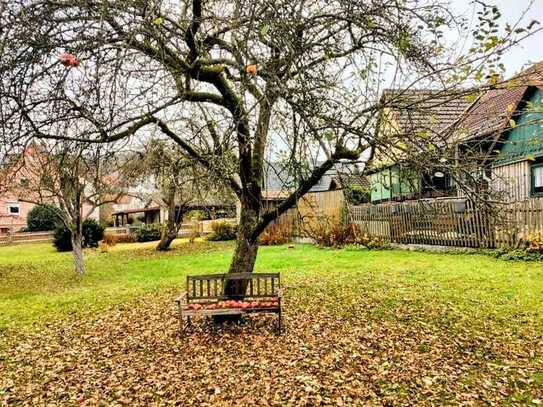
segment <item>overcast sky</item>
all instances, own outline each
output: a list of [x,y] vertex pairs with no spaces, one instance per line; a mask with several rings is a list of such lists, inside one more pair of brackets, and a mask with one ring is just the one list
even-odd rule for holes
[[[508,77],[521,70],[524,66],[534,62],[543,61],[543,30],[524,41],[518,46],[511,50],[504,56],[502,61],[506,68],[506,76]],[[543,27],[543,0],[534,0],[533,2],[529,0],[487,0],[487,3],[495,4],[499,9],[502,15],[502,25],[508,22],[511,24],[515,24],[531,4],[531,7],[523,18],[521,26],[525,26],[532,20],[537,20],[541,22],[538,28]],[[451,0],[452,7],[455,11],[463,14],[467,17],[471,17],[473,7],[471,0]]]

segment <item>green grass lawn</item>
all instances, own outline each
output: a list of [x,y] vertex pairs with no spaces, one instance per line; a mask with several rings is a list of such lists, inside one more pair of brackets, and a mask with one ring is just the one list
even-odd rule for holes
[[[260,248],[256,269],[260,271],[282,271],[284,284],[295,287],[299,285],[312,289],[311,282],[318,282],[317,287],[325,285],[332,290],[357,286],[380,304],[375,313],[385,316],[403,304],[417,305],[427,309],[430,304],[450,307],[451,314],[461,318],[464,314],[476,323],[494,321],[503,323],[529,321],[539,324],[543,323],[543,264],[531,262],[508,262],[481,255],[438,254],[417,252],[395,251],[325,250],[306,245],[300,245],[291,250],[285,246]],[[90,312],[148,292],[171,288],[183,289],[186,274],[221,272],[227,269],[231,254],[231,243],[199,243],[191,244],[181,241],[167,254],[154,253],[152,244],[124,244],[116,246],[106,253],[94,250],[86,252],[87,274],[80,279],[73,271],[71,253],[58,253],[50,245],[44,244],[0,248],[0,329],[12,326],[19,327],[40,321],[46,321],[75,313]]]
[[[176,336],[176,323],[172,299],[183,289],[186,275],[226,271],[232,252],[232,243],[179,242],[167,253],[155,253],[152,244],[122,244],[108,250],[86,251],[87,274],[80,278],[73,271],[71,253],[57,253],[48,245],[31,245],[0,248],[0,334],[5,338],[0,344],[3,350],[34,349],[20,357],[4,356],[8,371],[13,373],[0,390],[9,404],[14,393],[38,395],[31,402],[39,404],[55,400],[63,405],[72,403],[53,392],[61,383],[70,383],[72,363],[89,368],[89,380],[99,380],[119,368],[119,376],[152,382],[149,398],[142,405],[160,400],[160,391],[154,387],[162,372],[150,373],[149,367],[138,370],[136,363],[172,363],[177,370],[186,361],[189,370],[196,367],[177,354],[198,355],[191,359],[201,369],[219,359],[239,368],[235,374],[252,371],[250,378],[259,375],[224,350],[238,343],[242,353],[265,366],[277,364],[291,372],[288,383],[270,373],[269,379],[285,392],[273,395],[286,403],[299,385],[312,406],[320,399],[342,397],[347,404],[359,397],[366,401],[413,400],[415,396],[425,404],[453,404],[489,402],[536,405],[543,396],[543,263],[505,261],[478,254],[443,254],[402,251],[325,250],[308,245],[261,247],[255,270],[281,272],[285,295],[287,333],[277,338],[265,329],[246,327],[217,337],[204,329],[195,333],[188,344],[181,344]],[[234,400],[250,400],[226,380],[233,372],[221,367],[214,372],[213,394],[228,405]],[[56,371],[56,363],[66,363],[60,379],[46,379],[48,370],[23,367],[36,360]],[[90,389],[74,386],[65,393],[96,401]],[[121,400],[111,384],[105,386],[106,401]],[[139,391],[129,385],[122,398],[138,404],[132,397]],[[267,398],[271,389],[255,384],[253,393]],[[303,385],[294,383],[313,369],[316,376]],[[194,374],[182,379],[198,388],[200,375]],[[168,390],[181,400],[198,396]],[[78,350],[76,355],[60,352],[67,347]],[[322,388],[319,394],[311,391],[318,383]],[[170,378],[167,389],[180,378]],[[104,367],[113,359],[117,367]],[[306,366],[304,361],[314,361],[315,365]]]

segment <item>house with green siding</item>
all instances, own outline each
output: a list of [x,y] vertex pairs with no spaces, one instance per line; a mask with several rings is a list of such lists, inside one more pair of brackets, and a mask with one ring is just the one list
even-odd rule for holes
[[[438,136],[448,131],[451,135],[451,144],[455,144],[457,165],[471,164],[473,176],[479,182],[478,186],[502,201],[515,201],[543,195],[543,62],[534,65],[497,87],[478,94],[474,101],[466,98],[447,99],[447,95],[421,91],[407,93],[408,99],[427,97],[426,111],[418,112],[418,116],[406,120],[405,104],[394,104],[381,126],[381,131],[399,135],[409,132],[419,132],[428,122],[435,124],[431,131]],[[403,147],[404,155],[394,154],[393,150],[377,152],[369,170],[371,185],[371,201],[375,203],[413,199],[467,195],[468,182],[457,184],[445,170],[440,170],[439,165],[430,168],[414,170],[412,164],[422,152],[411,148],[412,153],[404,154],[411,149]],[[475,159],[472,153],[476,148],[479,156]]]
[[543,196],[543,87],[531,86],[526,90],[516,114],[512,117],[507,130],[503,132],[498,144],[499,152],[492,164],[492,176],[494,189],[503,194],[510,200],[519,200],[531,197]]
[[465,136],[460,141],[461,147],[473,145],[474,141],[485,143],[488,159],[483,165],[489,179],[489,190],[495,198],[504,201],[517,201],[543,195],[543,63],[538,63],[525,70],[508,81],[500,88],[490,90],[481,95],[468,110],[464,119],[459,127]]

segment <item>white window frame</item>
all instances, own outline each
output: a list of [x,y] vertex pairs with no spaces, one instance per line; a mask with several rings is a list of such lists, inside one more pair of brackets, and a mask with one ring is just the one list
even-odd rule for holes
[[[20,203],[16,202],[11,202],[13,203],[8,203],[6,206],[8,216],[9,215],[19,215],[21,211],[21,208]],[[11,208],[16,208],[17,210],[17,212],[13,212],[12,213]]]

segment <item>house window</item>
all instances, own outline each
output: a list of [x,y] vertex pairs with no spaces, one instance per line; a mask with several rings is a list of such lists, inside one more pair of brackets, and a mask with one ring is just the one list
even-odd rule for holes
[[13,215],[18,215],[20,212],[20,205],[17,203],[11,203],[7,205],[7,210],[8,214]]
[[543,164],[538,164],[531,167],[531,189],[532,195],[543,195]]

